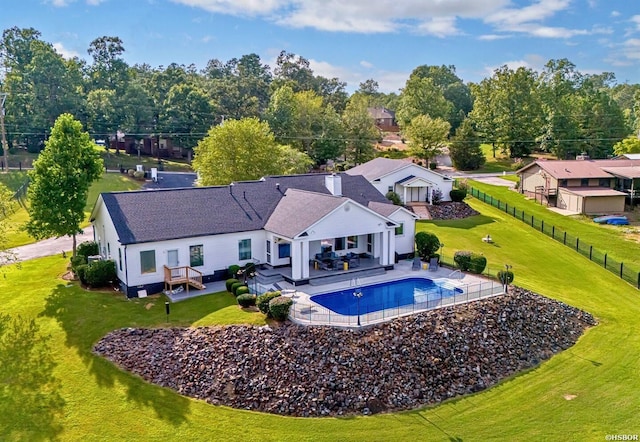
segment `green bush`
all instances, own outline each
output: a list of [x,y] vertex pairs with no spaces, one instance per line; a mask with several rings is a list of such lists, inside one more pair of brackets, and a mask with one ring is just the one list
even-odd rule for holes
[[431,170],[435,170],[437,167],[437,163],[435,162],[430,162],[429,165],[429,169]]
[[235,293],[235,296],[238,297],[242,295],[247,294],[250,292],[249,287],[245,286],[240,286],[242,287],[238,287]]
[[267,292],[257,297],[256,304],[261,312],[265,315],[270,316],[269,308],[269,304],[271,300],[277,297],[280,297],[281,295],[280,291],[276,291],[272,292]]
[[239,269],[240,271],[240,266],[238,265],[230,265],[228,269],[228,274],[229,278],[237,278],[238,274]]
[[471,259],[469,268],[469,272],[476,274],[481,274],[485,269],[487,264],[487,260],[485,256],[473,253],[471,255]]
[[71,267],[74,272],[77,272],[77,268],[82,265],[86,265],[88,263],[87,258],[86,256],[82,255],[76,255],[75,257],[71,257],[70,261]]
[[500,270],[502,271],[499,271],[497,276],[501,283],[505,284],[510,284],[513,282],[514,278],[514,273],[511,271]]
[[87,264],[81,264],[76,267],[74,272],[82,284],[87,284],[86,275],[87,270],[88,266]]
[[130,177],[134,177],[135,171],[134,169],[129,169],[127,172],[127,173]]
[[419,257],[424,260],[427,260],[437,252],[440,247],[440,242],[438,238],[435,234],[427,232],[419,232],[415,235],[416,251]]
[[233,296],[237,296],[237,290],[241,287],[245,287],[245,284],[241,282],[236,282],[238,283],[233,283],[231,287],[231,293],[235,295]]
[[81,255],[85,257],[96,255],[100,254],[98,244],[94,241],[86,241],[77,245],[76,251],[76,255]]
[[227,291],[231,293],[232,292],[231,287],[233,284],[239,282],[239,280],[235,278],[229,278],[231,279],[227,279],[225,283],[226,289]]
[[115,281],[117,279],[115,262],[112,260],[101,260],[99,261],[95,261],[88,265],[85,273],[86,283],[93,287],[103,287]]
[[145,176],[145,172],[143,171],[135,171],[134,174],[134,178],[139,180],[143,180]]
[[462,202],[466,196],[468,194],[467,193],[466,189],[454,189],[450,191],[450,196],[452,201],[457,202]]
[[243,294],[242,294],[237,297],[237,301],[240,306],[244,308],[257,305],[256,304],[256,296],[252,294],[247,293]]
[[385,197],[395,205],[401,205],[401,201],[400,196],[395,192],[391,191],[386,193]]
[[287,319],[291,305],[293,304],[293,300],[290,298],[280,296],[273,299],[269,303],[269,310],[270,316],[276,320],[280,321],[284,321]]
[[456,251],[454,254],[454,261],[460,270],[465,271],[465,272],[469,270],[471,263],[471,258],[472,252],[462,250],[464,251]]

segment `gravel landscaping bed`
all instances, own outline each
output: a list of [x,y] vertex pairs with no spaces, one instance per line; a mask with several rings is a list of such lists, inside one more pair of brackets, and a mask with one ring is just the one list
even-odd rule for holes
[[519,288],[513,288],[512,293],[472,303],[418,314],[360,330],[347,330],[328,327],[306,327],[288,323],[276,327],[236,326],[162,329],[122,329],[111,332],[95,345],[94,352],[150,382],[170,388],[183,395],[205,400],[212,404],[292,416],[332,416],[375,413],[412,409],[488,388],[505,378],[536,365],[574,344],[586,328],[595,324],[594,318],[588,313]]
[[427,208],[431,216],[431,219],[436,220],[463,219],[472,216],[478,215],[479,213],[463,202],[442,202],[437,205],[428,205]]

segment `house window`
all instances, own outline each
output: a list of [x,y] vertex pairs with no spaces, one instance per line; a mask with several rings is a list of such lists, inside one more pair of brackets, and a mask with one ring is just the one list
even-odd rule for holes
[[394,189],[392,185],[388,186],[388,192],[393,192]]
[[587,178],[582,178],[581,181],[581,187],[588,187],[589,185],[589,179]]
[[403,233],[404,227],[404,223],[400,223],[400,226],[395,228],[395,234],[396,236],[400,236],[403,235],[404,231]]
[[150,250],[148,251],[141,251],[140,254],[141,274],[151,273],[156,273],[156,263],[155,250]]
[[290,257],[290,250],[291,248],[289,243],[283,243],[278,245],[278,257],[281,259]]
[[347,238],[347,248],[350,249],[354,249],[358,247],[358,236],[350,236],[348,237]]
[[560,180],[559,181],[559,187],[567,187],[567,183],[568,183],[567,179],[562,179]]
[[190,254],[190,266],[192,267],[203,266],[204,262],[203,251],[203,245],[193,245],[195,246],[190,246],[189,250]]
[[335,238],[335,249],[336,251],[345,249],[345,238],[343,237],[339,238]]
[[370,254],[374,253],[373,252],[373,234],[368,234],[367,237],[367,252]]
[[122,251],[119,247],[118,249],[118,258],[119,270],[122,271]]
[[248,260],[252,258],[251,249],[251,239],[244,239],[239,241],[239,260]]
[[611,186],[609,178],[600,178],[599,181],[599,186],[602,187],[609,187]]

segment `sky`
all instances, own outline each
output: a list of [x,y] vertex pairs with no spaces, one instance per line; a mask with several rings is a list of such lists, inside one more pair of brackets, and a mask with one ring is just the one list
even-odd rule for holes
[[284,50],[308,59],[315,74],[345,81],[349,92],[356,90],[361,82],[371,78],[377,81],[381,92],[399,92],[414,68],[421,65],[454,65],[458,76],[465,82],[478,82],[491,75],[496,68],[506,65],[514,69],[522,66],[540,71],[548,60],[567,58],[584,74],[614,73],[618,83],[640,83],[640,3],[636,0],[1,0],[0,25],[3,30],[15,26],[22,28],[32,27],[41,32],[41,39],[50,43],[65,57],[77,56],[90,61],[87,51],[92,40],[104,36],[120,36],[125,48],[124,59],[129,65],[146,63],[154,67],[176,63],[204,68],[210,59],[227,60],[251,53],[258,54],[263,62],[273,67],[278,54]]

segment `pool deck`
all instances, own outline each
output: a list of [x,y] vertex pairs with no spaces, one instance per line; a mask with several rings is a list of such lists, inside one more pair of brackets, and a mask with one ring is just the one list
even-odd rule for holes
[[[389,270],[385,274],[355,279],[317,286],[308,285],[296,286],[286,283],[279,283],[284,296],[290,296],[294,302],[291,310],[290,319],[296,323],[308,325],[328,325],[352,328],[383,322],[392,318],[406,315],[441,307],[468,302],[485,297],[498,295],[503,293],[501,284],[478,275],[467,274],[440,266],[436,271],[423,269],[412,270],[412,261],[401,261],[395,265],[394,270]],[[477,295],[468,295],[463,298],[444,300],[435,305],[421,306],[407,306],[398,308],[395,313],[383,312],[374,312],[362,315],[358,318],[338,314],[330,311],[311,300],[311,296],[323,293],[328,293],[371,284],[409,278],[420,277],[435,280],[443,279],[457,287],[481,287]]]

